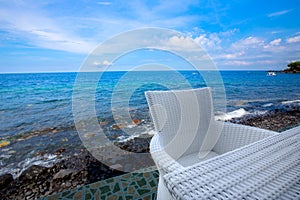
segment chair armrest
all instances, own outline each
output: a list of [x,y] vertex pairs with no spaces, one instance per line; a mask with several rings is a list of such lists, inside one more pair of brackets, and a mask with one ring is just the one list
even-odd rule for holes
[[223,126],[220,136],[216,144],[213,149],[217,154],[222,154],[233,150],[244,146],[257,141],[273,135],[278,133],[276,132],[258,128],[244,125],[229,123],[225,123],[221,124],[221,122],[216,122],[217,127],[218,126]]
[[164,175],[177,169],[183,168],[183,166],[181,165],[168,154],[160,144],[159,141],[159,134],[157,134],[153,136],[150,142],[150,152],[153,159],[160,173],[164,173],[161,175]]

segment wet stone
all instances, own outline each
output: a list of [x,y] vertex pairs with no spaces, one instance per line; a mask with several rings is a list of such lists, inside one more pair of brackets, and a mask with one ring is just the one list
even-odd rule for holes
[[53,176],[53,180],[60,179],[65,179],[72,174],[76,173],[76,170],[70,169],[63,169],[61,170]]
[[24,181],[29,181],[33,179],[35,179],[42,175],[43,173],[47,171],[48,168],[41,166],[35,165],[33,165],[27,169],[20,175],[19,180]]
[[13,182],[13,176],[10,174],[4,174],[0,176],[0,189],[7,187],[9,184]]

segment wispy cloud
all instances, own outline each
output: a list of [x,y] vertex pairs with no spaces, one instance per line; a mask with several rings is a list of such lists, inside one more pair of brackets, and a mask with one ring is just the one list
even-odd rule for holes
[[[165,2],[160,3],[154,6],[150,6],[144,3],[136,1],[128,3],[122,3],[110,13],[111,6],[107,9],[102,10],[102,12],[93,7],[83,8],[85,12],[89,11],[91,14],[86,16],[81,14],[75,15],[71,15],[61,18],[57,17],[54,13],[44,12],[43,6],[37,3],[34,7],[23,3],[17,6],[13,1],[9,3],[6,3],[6,7],[0,8],[0,28],[8,33],[24,40],[28,44],[40,48],[59,50],[77,53],[88,53],[99,43],[115,34],[137,28],[146,27],[163,27],[170,28],[181,27],[198,19],[192,15],[184,16],[179,13],[183,10],[177,9],[178,3],[173,3],[169,4]],[[113,4],[111,1],[100,1],[96,3],[105,6]],[[186,10],[193,1],[185,3],[184,8],[180,8]],[[166,13],[165,10],[169,6],[173,8],[172,12]]]
[[268,14],[268,17],[275,17],[279,16],[284,15],[292,11],[292,9],[288,10],[284,10],[272,13]]
[[22,40],[25,40],[28,45],[37,47],[42,48],[58,50],[77,53],[86,53],[90,51],[96,45],[73,34],[67,30],[63,28],[52,19],[43,15],[39,12],[32,9],[26,9],[23,8],[20,12],[20,8],[3,10],[5,9],[0,9],[0,15],[1,29],[18,38],[22,38]]
[[263,46],[264,42],[263,40],[257,37],[251,36],[249,37],[248,37],[244,39],[242,39],[232,44],[232,47],[238,49],[243,49],[256,48],[260,46]]
[[243,51],[239,52],[229,53],[227,53],[219,55],[217,58],[221,58],[231,60],[229,59],[234,59],[239,58],[245,55],[245,52]]
[[229,31],[220,32],[220,35],[225,37],[229,37],[234,35],[235,33],[239,32],[239,29],[237,28],[233,28],[235,29],[227,30]]
[[232,61],[228,60],[230,61],[226,61],[222,64],[232,66],[247,66],[253,64],[251,62],[245,61],[238,61],[236,60]]
[[286,39],[286,42],[289,43],[295,43],[300,42],[300,34],[299,36],[291,37]]
[[[288,58],[295,54],[295,52],[299,52],[300,47],[297,47],[298,42],[300,42],[300,36],[291,37],[285,40],[285,41],[281,38],[271,38],[275,36],[273,35],[264,36],[254,35],[235,41],[237,42],[227,43],[226,42],[229,36],[231,39],[235,37],[234,34],[239,34],[234,30],[233,33],[228,35],[221,32],[217,33],[208,33],[200,35],[205,36],[203,42],[210,39],[206,36],[211,34],[216,35],[219,39],[219,45],[221,49],[214,48],[210,48],[209,52],[218,67],[224,68],[232,67],[236,69],[249,69],[270,68],[274,68],[274,67],[278,69],[283,68],[286,64],[286,58]],[[207,42],[210,43],[214,40]]]
[[[248,12],[247,7],[233,2],[229,4],[221,0],[207,1],[192,0],[164,1],[157,0],[149,1],[132,0],[128,1],[116,0],[99,0],[95,1],[79,0],[75,2],[69,0],[65,1],[53,0],[38,1],[32,0],[16,0],[0,1],[0,48],[12,54],[16,52],[25,51],[29,56],[32,50],[51,50],[49,56],[57,59],[52,52],[82,56],[90,52],[100,43],[122,32],[145,27],[160,27],[174,29],[185,33],[184,37],[172,37],[165,41],[167,46],[175,49],[183,44],[191,51],[193,47],[190,42],[192,40],[205,49],[220,65],[241,67],[245,69],[253,66],[257,69],[262,66],[271,65],[277,62],[279,66],[288,60],[296,59],[300,52],[300,30],[296,23],[297,15],[295,4],[287,2],[288,9],[265,14],[266,8],[276,11],[268,2],[259,2],[260,6],[252,9],[258,13],[265,13],[263,16],[256,16],[251,20],[241,13]],[[102,60],[91,65],[104,65],[109,64]],[[277,17],[284,16],[290,19],[284,21]],[[114,48],[118,50],[121,46],[117,44]],[[4,55],[0,59],[3,61]]]
[[104,1],[99,1],[101,2],[97,2],[97,4],[102,5],[103,5],[107,6],[112,4],[112,2]]
[[283,44],[282,43],[282,39],[280,38],[276,38],[278,39],[275,39],[266,44],[265,44],[263,48],[270,51],[279,51],[283,50],[284,47],[279,45]]

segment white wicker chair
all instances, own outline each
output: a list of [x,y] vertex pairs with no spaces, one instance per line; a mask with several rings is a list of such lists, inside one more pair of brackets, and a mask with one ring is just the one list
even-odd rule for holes
[[276,132],[256,128],[247,126],[215,121],[213,105],[211,92],[209,88],[201,88],[199,89],[169,91],[149,91],[145,93],[154,125],[157,132],[153,137],[150,144],[150,152],[157,167],[160,173],[157,198],[162,200],[171,199],[171,195],[164,184],[162,177],[166,174],[177,169],[183,168],[219,155],[275,134]]

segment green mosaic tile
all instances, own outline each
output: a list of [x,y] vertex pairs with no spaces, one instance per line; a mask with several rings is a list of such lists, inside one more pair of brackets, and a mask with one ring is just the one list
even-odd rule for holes
[[97,189],[89,188],[89,192],[92,194],[95,194],[97,191]]
[[107,183],[111,183],[115,181],[114,178],[111,178],[106,180]]
[[159,173],[157,172],[158,173],[153,173],[153,175],[155,178],[159,178]]
[[148,189],[138,189],[137,191],[139,195],[143,195],[150,192],[152,191]]
[[100,193],[101,192],[97,191],[94,196],[95,198],[95,200],[100,200]]
[[43,198],[41,200],[50,200],[65,199],[63,200],[72,199],[78,200],[85,199],[99,199],[107,200],[105,199],[114,200],[137,199],[156,199],[156,194],[159,174],[157,170],[151,171],[150,169],[140,170],[145,172],[143,173],[131,173],[125,174],[121,176],[112,178],[94,183],[74,189],[66,191]]
[[74,199],[73,198],[76,192],[74,190],[72,193],[71,191],[68,195],[68,193],[65,195],[64,193],[63,196],[70,199]]
[[146,180],[142,178],[141,180],[137,181],[138,186],[142,187],[143,186],[147,184]]
[[57,193],[59,194],[55,194],[53,195],[48,197],[48,200],[56,200],[60,198],[61,194]]
[[123,197],[124,193],[121,189],[119,192],[111,194],[111,195],[115,195]]
[[108,186],[104,186],[100,188],[101,194],[104,194],[109,192],[110,191],[110,187]]
[[108,196],[109,196],[113,194],[114,193],[110,192],[105,195]]
[[151,200],[151,195],[147,195],[149,196],[145,196],[142,198],[140,199],[147,200]]
[[[152,200],[156,200],[157,198],[157,192],[153,192],[155,193],[152,193],[151,198],[152,196]],[[157,190],[158,189],[154,190],[157,191]]]
[[119,183],[116,183],[116,184],[113,190],[114,193],[121,190],[120,189]]
[[131,174],[129,173],[127,174],[126,174],[122,176],[121,175],[121,180],[124,181],[129,180],[127,179],[131,178]]
[[101,182],[95,182],[97,183],[93,183],[89,185],[90,188],[95,189],[99,188]]
[[83,193],[81,189],[80,191],[78,191],[74,194],[73,198],[75,199],[73,200],[81,200],[83,195]]
[[129,187],[127,191],[128,191],[128,194],[134,194],[135,193],[135,189],[133,187]]
[[101,200],[106,200],[106,196],[101,196]]
[[86,193],[85,195],[85,199],[87,200],[92,199],[92,195],[90,193]]
[[149,183],[151,187],[155,187],[157,184],[155,181],[151,180]]
[[151,178],[150,177],[150,173],[144,173],[144,177],[147,179]]
[[106,199],[109,200],[117,200],[118,198],[118,196],[117,195],[114,195],[110,196]]
[[133,182],[130,183],[131,186],[136,186],[136,183],[134,179]]
[[126,195],[125,198],[127,200],[131,199],[133,197],[129,195]]

